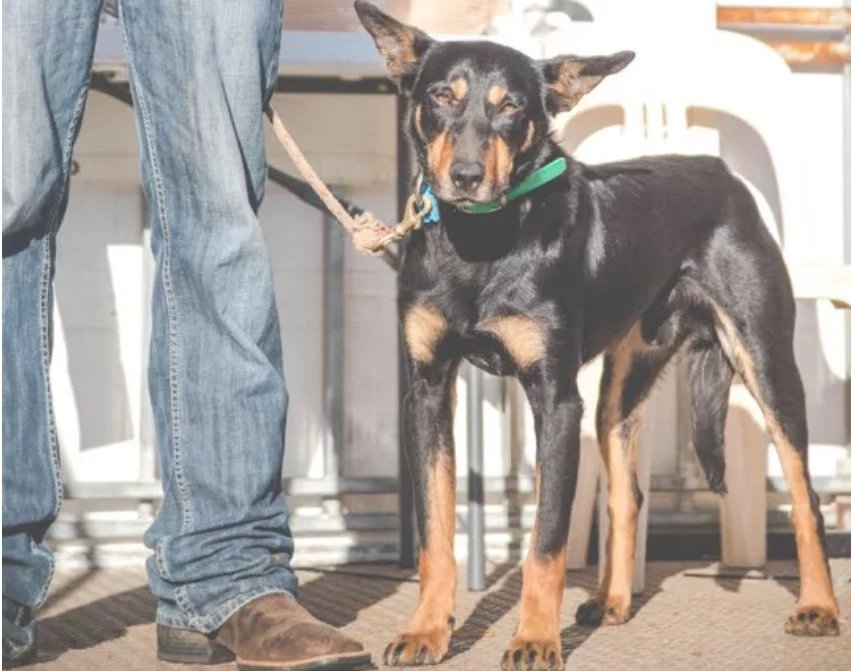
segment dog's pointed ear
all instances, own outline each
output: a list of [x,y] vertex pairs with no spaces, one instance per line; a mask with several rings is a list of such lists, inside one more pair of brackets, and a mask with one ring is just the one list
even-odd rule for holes
[[544,81],[547,85],[546,103],[548,112],[552,114],[572,109],[586,93],[590,91],[607,76],[620,71],[632,61],[635,56],[633,51],[622,51],[611,55],[586,57],[567,55],[539,62]]
[[412,79],[417,72],[424,54],[435,41],[424,32],[416,28],[402,23],[384,13],[372,4],[363,0],[356,0],[354,6],[360,21],[373,38],[378,50],[384,58],[387,69],[390,75],[399,82],[403,90],[409,87]]

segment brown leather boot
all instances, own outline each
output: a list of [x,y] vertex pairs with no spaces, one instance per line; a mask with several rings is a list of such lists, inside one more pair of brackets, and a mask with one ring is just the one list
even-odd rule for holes
[[290,596],[283,594],[273,594],[260,597],[248,603],[230,617],[213,638],[197,632],[158,624],[158,658],[167,661],[198,664],[214,664],[235,659],[240,671],[354,671],[371,665],[371,657],[359,643],[313,617]]

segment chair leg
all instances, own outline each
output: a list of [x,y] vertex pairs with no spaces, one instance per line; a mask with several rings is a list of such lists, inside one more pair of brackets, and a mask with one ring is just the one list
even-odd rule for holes
[[726,481],[728,492],[720,501],[721,552],[723,566],[749,568],[763,567],[766,561],[767,523],[767,496],[764,484],[767,472],[767,443],[765,422],[760,408],[742,383],[738,381],[732,385],[725,435]]
[[599,449],[595,439],[590,436],[583,434],[581,442],[581,451],[579,472],[577,480],[577,486],[571,515],[567,549],[566,565],[569,570],[587,567],[587,559],[594,509],[596,501],[600,467]]
[[566,564],[568,570],[586,568],[594,511],[597,499],[598,484],[602,465],[596,437],[594,420],[599,391],[599,383],[602,372],[602,358],[598,358],[580,371],[577,383],[586,408],[582,421],[581,449],[579,470],[568,539]]

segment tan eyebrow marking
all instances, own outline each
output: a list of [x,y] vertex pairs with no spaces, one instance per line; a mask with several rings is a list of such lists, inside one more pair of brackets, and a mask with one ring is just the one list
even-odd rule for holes
[[488,100],[492,105],[497,106],[501,104],[504,100],[507,94],[507,90],[501,85],[495,85],[490,88],[488,94]]
[[468,82],[464,77],[458,76],[453,79],[450,83],[450,89],[452,90],[454,97],[458,100],[462,100],[466,97],[468,89]]

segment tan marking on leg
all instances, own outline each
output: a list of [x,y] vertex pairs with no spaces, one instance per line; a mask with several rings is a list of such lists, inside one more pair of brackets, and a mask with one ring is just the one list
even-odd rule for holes
[[534,139],[535,133],[535,125],[533,121],[529,119],[527,132],[526,137],[522,146],[519,152],[524,152],[530,148]]
[[519,369],[527,368],[541,359],[545,355],[547,338],[543,329],[534,319],[521,315],[513,315],[491,319],[487,321],[483,328],[494,335],[503,345]]
[[461,101],[466,97],[468,90],[468,83],[466,78],[459,76],[453,79],[450,83],[450,88],[456,100]]
[[420,588],[418,606],[406,629],[388,647],[388,651],[402,645],[397,662],[410,664],[415,661],[421,648],[425,648],[427,652],[426,663],[438,663],[446,654],[451,636],[451,625],[457,582],[457,568],[454,555],[455,515],[456,485],[454,459],[450,453],[441,449],[429,465],[427,505],[428,504],[427,535],[424,546],[419,555]]
[[428,543],[420,552],[420,612],[414,620],[426,621],[444,628],[454,609],[455,590],[457,579],[454,551],[456,485],[454,458],[449,454],[441,450],[430,465],[428,503]]
[[501,85],[498,84],[491,87],[488,92],[488,100],[493,106],[497,107],[502,104],[507,94],[507,90]]
[[447,330],[447,323],[445,317],[435,309],[427,305],[419,304],[409,308],[403,318],[405,340],[411,357],[416,361],[422,363],[428,363],[432,361],[434,356],[434,349]]
[[[556,554],[546,557],[540,557],[536,555],[538,515],[530,536],[529,549],[522,569],[523,577],[519,622],[517,631],[505,653],[507,660],[512,660],[515,651],[520,650],[527,656],[532,649],[540,663],[544,663],[552,654],[556,661],[554,668],[562,668],[560,634],[560,615],[565,585],[566,557],[566,544]],[[540,465],[535,473],[536,497],[540,494]],[[509,669],[516,668],[510,664]]]
[[540,558],[535,555],[536,534],[533,530],[530,540],[530,550],[523,567],[523,583],[520,616],[517,637],[527,641],[545,642],[550,641],[558,641],[561,605],[565,586],[566,546],[552,557]]
[[771,408],[765,403],[758,381],[755,363],[746,348],[739,331],[732,319],[717,304],[713,304],[719,338],[728,357],[736,363],[736,368],[763,412],[769,433],[777,450],[792,502],[792,519],[795,532],[800,574],[800,594],[797,609],[812,607],[824,608],[836,615],[838,607],[829,573],[827,562],[819,537],[817,522],[811,508],[805,468],[798,451],[786,434]]
[[604,599],[604,623],[619,623],[628,619],[631,600],[636,523],[639,512],[632,487],[636,464],[638,444],[637,440],[643,404],[635,408],[629,417],[622,417],[622,399],[623,389],[636,353],[645,348],[637,326],[631,329],[627,335],[610,353],[612,360],[612,374],[607,396],[598,400],[604,404],[599,430],[600,450],[608,474],[608,505],[609,523],[606,570],[600,596]]

